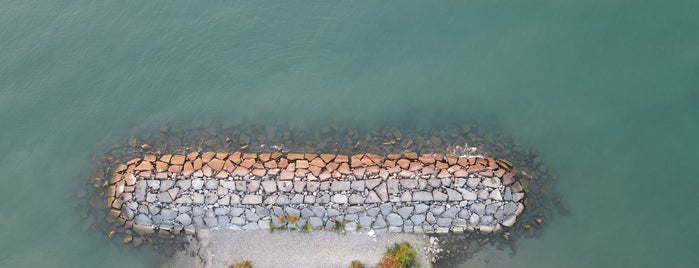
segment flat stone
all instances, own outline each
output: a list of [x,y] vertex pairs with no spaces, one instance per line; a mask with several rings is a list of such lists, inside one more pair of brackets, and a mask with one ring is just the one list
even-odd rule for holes
[[262,202],[262,196],[260,195],[245,195],[242,200],[242,204],[261,204]]
[[351,189],[355,191],[362,192],[364,191],[365,187],[365,181],[363,180],[360,180],[356,181],[352,181],[351,184]]
[[298,181],[294,182],[294,192],[301,193],[303,192],[305,188],[307,183],[303,181]]
[[293,188],[293,183],[290,181],[277,181],[277,187],[279,191],[284,192],[290,192]]
[[524,193],[513,193],[512,196],[512,201],[517,202],[518,202],[523,199],[524,195]]
[[217,215],[225,215],[229,213],[230,212],[230,208],[226,207],[219,207],[214,209],[214,214]]
[[397,210],[397,213],[402,217],[405,219],[408,219],[411,215],[415,207],[409,206],[406,207],[402,207]]
[[434,201],[446,201],[448,197],[447,194],[444,193],[436,189],[432,191],[432,196]]
[[191,184],[192,188],[196,190],[200,190],[202,189],[204,185],[204,181],[201,179],[198,178],[191,180]]
[[389,203],[384,203],[386,204],[381,204],[379,207],[382,215],[387,215],[392,212],[393,208],[393,205]]
[[492,188],[498,188],[501,184],[500,179],[496,177],[488,177],[490,178],[486,178],[480,183],[484,186]]
[[442,227],[446,227],[450,226],[453,220],[452,218],[438,218],[437,221],[437,225]]
[[472,226],[476,226],[478,225],[480,221],[480,217],[479,215],[474,213],[473,215],[472,213],[469,219],[469,224]]
[[192,198],[192,202],[198,204],[204,204],[204,195],[199,193],[192,193],[191,198]]
[[157,199],[158,201],[164,203],[168,203],[172,202],[172,198],[168,192],[160,192],[159,194],[158,192]]
[[487,200],[490,193],[488,190],[487,190],[484,189],[477,192],[478,199],[483,200]]
[[364,202],[370,204],[377,203],[381,203],[381,199],[374,191],[370,191],[368,195],[367,193],[367,197],[365,201],[364,199]]
[[455,218],[459,211],[459,207],[458,209],[456,206],[452,206],[448,208],[439,216],[443,217],[448,218]]
[[403,218],[397,214],[396,213],[392,213],[386,216],[386,220],[390,226],[402,226],[403,224]]
[[349,196],[349,203],[352,204],[360,204],[364,203],[364,197],[358,194],[353,194]]
[[358,219],[359,224],[363,227],[365,228],[369,228],[371,225],[373,221],[372,217],[368,216],[360,216]]
[[205,183],[205,187],[210,190],[214,190],[218,188],[218,180],[213,179],[211,180],[207,180]]
[[350,190],[350,182],[344,181],[333,181],[331,185],[330,190],[335,192],[340,191],[346,191]]
[[277,182],[272,180],[261,181],[262,188],[264,189],[265,193],[272,193],[276,192],[277,188]]
[[410,217],[411,222],[416,225],[418,225],[422,224],[425,220],[425,215],[423,214],[415,214]]
[[176,220],[182,224],[184,226],[190,225],[193,222],[188,214],[179,214],[176,218]]
[[449,189],[446,189],[449,202],[450,201],[460,201],[463,199],[460,193],[455,190],[451,189],[447,188]]
[[318,217],[311,217],[308,219],[308,223],[314,228],[317,228],[323,226],[323,222],[322,218]]
[[494,200],[498,201],[502,201],[503,200],[501,194],[499,190],[495,189],[489,194],[488,198]]
[[377,217],[380,212],[380,209],[377,207],[373,207],[368,209],[367,210],[367,215],[369,215],[373,217]]
[[387,202],[388,200],[388,195],[387,188],[385,183],[383,183],[378,186],[377,186],[375,191],[376,193],[383,202]]
[[276,202],[277,205],[286,205],[290,203],[289,197],[285,195],[281,195],[277,197]]
[[247,184],[247,191],[250,192],[255,192],[259,189],[260,185],[260,181],[258,180],[249,180]]
[[408,191],[404,191],[400,198],[401,203],[402,202],[411,202],[412,200],[412,196],[411,192]]
[[[385,228],[387,225],[385,219],[382,217],[377,217],[372,226],[376,229]],[[397,214],[396,216],[399,218],[400,218]],[[402,222],[402,219],[401,220]]]
[[426,212],[429,208],[429,206],[424,204],[419,204],[415,205],[415,214],[422,214]]
[[425,202],[432,201],[433,199],[433,197],[431,193],[424,191],[417,191],[412,194],[412,198],[414,202]]
[[474,188],[474,189],[480,184],[481,180],[482,179],[478,178],[472,177],[474,178],[468,178],[467,183],[467,184],[470,188]]
[[347,195],[341,194],[336,194],[332,196],[332,202],[338,204],[345,204],[348,202],[348,198]]
[[499,203],[493,203],[486,205],[485,211],[487,215],[492,215],[497,211],[501,204]]
[[470,211],[471,211],[476,214],[481,215],[479,216],[485,215],[485,205],[481,203],[477,203],[470,206]]
[[387,191],[390,194],[395,194],[399,192],[399,181],[396,179],[390,179],[386,181]]
[[320,185],[320,182],[315,181],[311,181],[306,183],[306,190],[309,192],[316,192],[318,189]]
[[416,179],[401,179],[400,182],[402,187],[406,188],[407,189],[415,189],[418,185],[418,183]]

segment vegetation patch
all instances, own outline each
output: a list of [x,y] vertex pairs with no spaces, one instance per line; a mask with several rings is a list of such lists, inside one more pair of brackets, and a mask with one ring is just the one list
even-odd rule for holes
[[379,268],[413,268],[420,267],[420,263],[418,261],[416,257],[417,255],[415,250],[410,244],[406,242],[399,243],[395,243],[392,247],[389,247],[381,260],[377,266]]

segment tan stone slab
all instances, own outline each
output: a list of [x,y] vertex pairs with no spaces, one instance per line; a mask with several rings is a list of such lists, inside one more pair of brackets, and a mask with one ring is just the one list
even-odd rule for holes
[[363,178],[364,174],[365,174],[366,168],[362,167],[363,168],[356,168],[352,170],[352,173],[359,179]]
[[502,178],[503,176],[506,172],[506,170],[504,169],[497,169],[494,173],[496,177]]
[[454,155],[449,154],[449,155],[446,156],[447,163],[450,165],[458,164],[457,163],[458,158]]
[[170,164],[180,165],[184,164],[185,160],[186,160],[186,156],[182,155],[173,155],[171,159],[170,160]]
[[349,157],[346,155],[337,155],[333,161],[339,163],[344,163],[349,162]]
[[233,171],[235,168],[235,164],[233,164],[233,162],[227,159],[224,164],[223,169],[229,172]]
[[215,154],[214,152],[204,152],[201,157],[201,158],[204,163],[208,163],[210,160],[214,158]]
[[334,162],[330,162],[332,163],[328,163],[325,167],[327,170],[331,171],[335,170],[340,167],[338,166],[341,164]]
[[305,153],[304,156],[305,159],[309,161],[313,160],[315,158],[319,156],[317,154],[309,153]]
[[373,174],[379,173],[380,169],[380,167],[376,165],[371,165],[366,168],[366,173]]
[[264,163],[265,162],[269,161],[271,158],[271,154],[269,153],[262,153],[258,155],[258,159],[262,162]]
[[403,158],[398,160],[397,163],[400,167],[400,168],[404,169],[408,169],[410,165],[411,161],[409,159]]
[[409,153],[405,153],[404,152],[403,157],[411,160],[416,160],[418,158],[418,154],[414,152],[410,152]]
[[144,161],[143,161],[135,167],[135,171],[148,171],[153,170],[153,166],[150,162]]
[[293,171],[286,170],[282,170],[279,176],[280,180],[292,180],[294,178],[295,174]]
[[452,177],[451,173],[449,173],[446,169],[442,169],[438,174],[437,177],[441,179],[445,178],[449,178]]
[[266,162],[265,161],[264,166],[266,168],[277,168],[277,162],[274,160],[270,160]]
[[193,163],[188,161],[184,164],[184,168],[182,172],[182,175],[187,176],[191,175],[194,171],[194,169],[192,164]]
[[155,166],[156,170],[156,172],[160,172],[167,171],[168,167],[169,167],[167,163],[166,162],[158,161],[157,161]]
[[383,166],[388,168],[396,166],[396,161],[392,160],[385,160],[383,164]]
[[388,154],[386,158],[390,160],[396,160],[401,158],[401,154]]
[[245,159],[256,159],[257,157],[257,153],[243,153],[242,158]]
[[[313,175],[317,177],[318,176],[321,174],[321,167],[312,165],[309,168],[309,170]],[[315,158],[318,159],[320,158]]]
[[431,164],[435,162],[435,156],[433,155],[423,155],[419,157],[418,160],[424,164]]
[[199,157],[199,152],[191,152],[185,156],[188,158],[186,159],[192,161]]
[[435,163],[435,168],[438,169],[447,169],[449,167],[448,163],[439,161]]
[[353,168],[365,166],[363,165],[365,164],[361,162],[363,155],[359,154],[361,155],[355,155],[351,156],[350,163],[350,167]]
[[323,167],[325,166],[325,162],[319,157],[317,157],[313,159],[309,162],[309,165],[319,167]]
[[257,169],[257,168],[252,171],[252,175],[256,176],[261,177],[266,175],[267,171],[266,169]]
[[334,154],[321,154],[320,157],[325,163],[328,163],[334,160],[335,156]]
[[127,165],[133,165],[141,161],[143,159],[139,157],[140,158],[136,158],[130,159],[128,162],[127,160]]
[[331,178],[332,177],[332,173],[329,171],[325,171],[323,172],[318,176],[321,181],[325,181]]
[[247,158],[249,159],[244,159],[239,165],[239,166],[243,167],[247,169],[251,168],[255,163],[255,159]]
[[486,169],[483,165],[477,164],[476,165],[470,166],[467,168],[467,172],[472,173],[477,173],[485,170]]
[[277,161],[277,166],[280,168],[285,168],[287,167],[289,163],[287,159],[285,158],[279,158],[278,163]]
[[377,165],[381,165],[383,163],[384,157],[376,154],[374,154],[368,153],[370,154],[366,154],[365,157],[368,157],[373,163]]
[[464,157],[460,157],[459,159],[458,157],[457,163],[462,166],[468,168],[470,165],[468,158]]
[[154,162],[156,161],[156,156],[152,154],[146,154],[143,159],[145,160],[143,161]]
[[224,161],[218,158],[215,158],[213,159],[206,164],[214,170],[214,171],[218,172],[222,170],[225,163]]
[[239,165],[231,174],[231,175],[236,176],[245,176],[249,174],[249,170],[247,168],[240,166]]
[[172,159],[172,154],[165,154],[167,155],[163,155],[160,159],[160,161],[167,163],[170,163],[171,157]]
[[289,160],[295,160],[304,159],[304,154],[302,153],[290,153],[286,155],[286,158]]
[[422,169],[424,165],[419,162],[410,162],[410,164],[408,168],[409,171],[417,171]]
[[341,174],[348,175],[351,173],[349,165],[345,162],[344,162],[338,167],[337,171],[341,173]]
[[235,164],[239,164],[240,163],[242,159],[241,158],[241,153],[239,152],[234,152],[228,156],[228,160],[229,160]]
[[295,162],[296,168],[301,168],[305,169],[309,167],[309,161],[304,159],[302,160],[298,160]]
[[196,158],[195,160],[194,158],[193,165],[194,169],[197,170],[201,169],[203,166],[203,162],[201,158]]

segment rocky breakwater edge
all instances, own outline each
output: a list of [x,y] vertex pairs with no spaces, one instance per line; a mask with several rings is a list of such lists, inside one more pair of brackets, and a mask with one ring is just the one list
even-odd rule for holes
[[108,218],[124,228],[124,241],[138,244],[152,236],[166,237],[183,234],[194,234],[199,228],[226,228],[234,230],[280,229],[353,231],[392,232],[460,233],[467,232],[492,233],[513,226],[517,217],[524,209],[524,190],[521,182],[516,179],[508,162],[492,158],[438,154],[419,155],[415,153],[391,154],[386,157],[374,154],[345,155],[289,153],[248,153],[194,152],[189,154],[145,155],[118,166],[109,184],[106,206],[110,208]]

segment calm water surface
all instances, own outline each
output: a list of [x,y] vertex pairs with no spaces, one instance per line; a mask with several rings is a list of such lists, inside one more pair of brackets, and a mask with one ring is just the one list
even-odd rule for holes
[[310,127],[331,122],[369,127],[391,122],[424,126],[465,120],[494,123],[525,145],[538,149],[547,167],[560,174],[557,186],[572,214],[554,219],[541,237],[520,242],[517,254],[506,262],[522,267],[697,267],[699,246],[696,166],[699,161],[699,34],[698,1],[387,1],[307,3],[271,2],[204,3],[189,1],[148,1],[139,4],[120,1],[0,1],[0,250],[0,267],[152,267],[162,261],[149,250],[118,247],[99,233],[83,231],[81,217],[66,198],[90,164],[90,154],[130,134],[158,124],[221,121],[231,124],[243,122],[280,123]]

